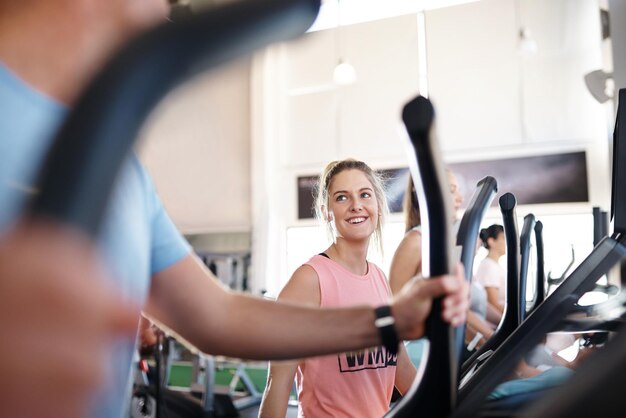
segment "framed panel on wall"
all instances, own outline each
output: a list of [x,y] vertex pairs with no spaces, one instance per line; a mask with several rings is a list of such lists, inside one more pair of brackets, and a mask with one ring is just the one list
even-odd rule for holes
[[[585,151],[572,152],[511,158],[452,163],[447,165],[456,175],[466,202],[469,200],[477,182],[486,176],[493,176],[498,182],[499,195],[509,191],[514,194],[518,204],[576,203],[589,201],[588,172]],[[497,204],[496,198],[493,205]]]

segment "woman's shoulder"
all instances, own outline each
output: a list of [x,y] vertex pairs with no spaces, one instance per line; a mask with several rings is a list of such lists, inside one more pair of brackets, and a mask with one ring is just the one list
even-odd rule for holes
[[310,264],[304,264],[297,268],[283,288],[278,296],[278,300],[296,302],[317,304],[319,307],[319,279],[317,271]]
[[405,233],[404,238],[403,236],[403,241],[408,241],[414,243],[421,244],[422,238],[422,234],[421,229],[411,229]]
[[406,251],[413,253],[421,249],[422,241],[422,235],[420,230],[413,229],[406,232],[398,247],[397,251],[403,252]]

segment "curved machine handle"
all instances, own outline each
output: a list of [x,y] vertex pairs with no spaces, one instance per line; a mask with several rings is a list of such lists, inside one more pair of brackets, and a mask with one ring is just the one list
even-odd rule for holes
[[[453,271],[454,265],[451,248],[452,242],[452,206],[448,183],[433,130],[434,109],[430,101],[421,95],[404,106],[402,117],[409,135],[411,148],[409,165],[415,186],[422,217],[423,262],[422,269],[425,277],[447,274]],[[426,336],[430,341],[428,359],[423,377],[420,382],[416,381],[410,390],[386,416],[391,417],[407,417],[422,416],[434,418],[448,416],[455,404],[457,387],[457,370],[456,361],[460,348],[455,346],[454,329],[442,320],[441,299],[436,299],[426,323]]]
[[485,213],[491,204],[497,192],[497,180],[491,176],[487,176],[477,183],[477,189],[473,195],[461,220],[456,241],[456,245],[461,247],[461,261],[464,267],[466,280],[471,282],[476,246],[481,222],[484,217]]
[[536,253],[537,258],[536,275],[536,296],[532,308],[528,311],[531,312],[535,310],[544,300],[546,296],[546,282],[544,266],[544,259],[543,228],[542,222],[538,220],[535,225],[534,229],[535,233]]
[[520,324],[525,318],[527,313],[526,304],[526,297],[531,247],[531,240],[534,230],[536,222],[534,214],[527,214],[524,218],[522,229],[520,236],[520,264],[518,306],[518,316]]
[[274,42],[295,37],[305,32],[316,18],[321,0],[266,0],[262,2],[242,1],[228,4],[197,15],[177,24],[165,23],[137,38],[120,51],[87,88],[57,135],[39,176],[38,186],[41,191],[26,210],[28,215],[47,218],[73,226],[93,237],[97,235],[99,226],[119,169],[130,151],[140,128],[149,113],[167,92],[192,74],[212,68]]
[[506,304],[503,315],[504,318],[500,327],[501,332],[503,329],[509,334],[520,324],[519,309],[516,305],[519,301],[519,239],[516,213],[515,209],[516,205],[516,201],[515,196],[511,193],[506,193],[500,197],[500,205],[503,218],[503,224],[506,244],[507,270],[507,291]]
[[516,205],[516,200],[514,194],[506,192],[499,199],[499,204],[503,218],[503,223],[506,243],[507,255],[507,297],[502,318],[498,327],[490,339],[485,342],[462,366],[462,381],[465,382],[461,389],[460,396],[470,390],[475,383],[472,377],[468,376],[483,354],[490,350],[496,350],[503,342],[517,327],[519,323],[517,303],[519,302],[519,291],[518,287],[519,271],[519,262],[518,255],[519,241],[515,209]]
[[[460,260],[464,268],[465,278],[468,283],[471,283],[477,242],[481,223],[487,210],[491,204],[497,192],[497,181],[492,176],[487,176],[477,183],[477,188],[472,197],[467,207],[461,220],[457,234],[456,245],[461,248]],[[456,329],[456,339],[455,346],[460,347],[464,347],[465,330],[465,325]],[[462,358],[460,356],[457,362],[462,374],[464,372]]]

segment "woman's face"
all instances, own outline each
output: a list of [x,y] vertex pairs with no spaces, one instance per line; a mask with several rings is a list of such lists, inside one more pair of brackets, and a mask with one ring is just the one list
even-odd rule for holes
[[328,193],[328,217],[334,224],[334,231],[338,237],[357,240],[368,239],[377,228],[379,217],[379,209],[373,186],[364,173],[356,169],[349,169],[339,173],[332,178]]
[[503,232],[500,232],[495,239],[490,239],[490,250],[495,252],[500,256],[504,255],[506,252],[506,245],[505,236]]

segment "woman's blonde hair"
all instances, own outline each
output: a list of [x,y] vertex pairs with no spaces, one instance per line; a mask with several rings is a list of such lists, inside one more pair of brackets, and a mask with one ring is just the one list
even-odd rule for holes
[[381,254],[383,254],[382,237],[382,226],[389,211],[385,191],[385,180],[381,174],[373,170],[364,162],[350,158],[346,159],[330,162],[325,168],[320,176],[316,191],[315,207],[317,218],[324,224],[326,224],[329,235],[334,242],[335,239],[331,225],[327,218],[327,213],[329,194],[329,189],[333,178],[338,174],[346,170],[358,170],[365,174],[365,175],[372,185],[373,189],[378,205],[379,214],[377,226],[372,236],[373,242],[378,248]]

